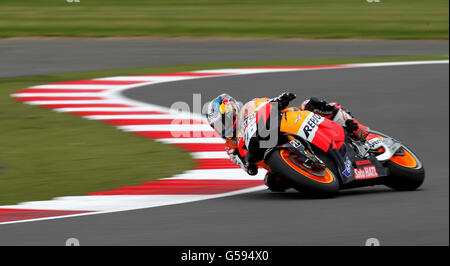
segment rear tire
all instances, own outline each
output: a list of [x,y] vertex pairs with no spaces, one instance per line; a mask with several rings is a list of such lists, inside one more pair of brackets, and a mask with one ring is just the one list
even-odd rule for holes
[[319,197],[332,197],[336,195],[339,189],[339,184],[338,179],[334,176],[333,172],[327,169],[327,174],[332,176],[332,181],[327,183],[314,180],[302,174],[290,166],[282,157],[280,153],[283,150],[275,150],[266,158],[266,162],[269,166],[272,172],[276,175],[283,178],[289,183],[297,190],[310,196]]

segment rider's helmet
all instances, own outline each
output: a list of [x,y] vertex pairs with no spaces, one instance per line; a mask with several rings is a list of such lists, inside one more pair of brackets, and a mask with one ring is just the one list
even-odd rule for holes
[[210,125],[220,136],[224,138],[231,139],[236,136],[237,117],[241,108],[241,104],[228,94],[221,94],[210,102],[208,107],[207,114],[207,120]]

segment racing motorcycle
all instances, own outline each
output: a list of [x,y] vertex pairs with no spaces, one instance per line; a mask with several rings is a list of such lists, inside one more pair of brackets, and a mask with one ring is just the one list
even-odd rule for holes
[[[271,190],[280,192],[290,188],[294,188],[299,191],[308,194],[328,197],[334,195],[341,189],[347,189],[367,186],[384,185],[396,190],[415,190],[423,183],[425,175],[423,165],[417,155],[409,148],[398,141],[383,133],[372,130],[364,142],[351,138],[344,128],[336,122],[309,111],[303,111],[296,108],[286,108],[282,110],[275,108],[275,103],[263,98],[257,98],[244,105],[238,117],[238,130],[237,134],[239,152],[247,164],[252,164],[264,168],[279,180],[278,185],[268,186]],[[296,97],[292,94],[288,100],[286,106]]]

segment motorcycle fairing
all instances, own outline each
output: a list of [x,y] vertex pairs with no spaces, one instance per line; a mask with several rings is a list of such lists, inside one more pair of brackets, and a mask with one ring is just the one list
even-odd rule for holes
[[345,133],[342,126],[332,121],[310,111],[289,111],[283,113],[279,131],[297,135],[326,152],[328,151],[329,147],[340,149],[345,141]]
[[330,147],[328,154],[333,158],[336,163],[343,185],[351,184],[353,182],[358,182],[362,180],[374,179],[389,175],[389,170],[380,163],[374,156],[370,156],[363,158],[356,153],[349,145],[347,142],[342,145],[341,149],[334,149]]
[[377,138],[372,138],[368,140],[368,143],[371,150],[376,150],[380,148],[381,148],[385,151],[376,157],[380,161],[386,161],[390,159],[399,151],[402,147],[401,143],[398,142],[391,138],[385,138],[375,137]]
[[[309,111],[300,111],[293,108],[288,108],[281,112],[279,124],[279,132],[291,135],[295,135],[311,143],[315,146],[329,154],[336,164],[342,186],[351,186],[355,183],[360,183],[361,181],[372,180],[389,174],[388,169],[382,166],[381,164],[375,157],[371,156],[364,158],[360,156],[351,148],[343,127],[335,122]],[[238,133],[239,141],[239,151],[241,156],[245,158],[247,162],[258,162],[264,158],[272,151],[276,149],[288,149],[293,151],[301,158],[306,159],[305,154],[305,148],[301,142],[291,143],[289,142],[275,148],[267,149],[263,156],[250,152],[251,143],[257,143],[259,138],[256,130],[248,130],[250,126],[263,126],[261,122],[267,124],[267,122],[273,114],[271,114],[272,109],[270,104],[264,101],[266,99],[255,99],[246,112],[239,124],[242,126]],[[366,161],[366,164],[356,165],[359,161]]]
[[[280,124],[280,131],[290,134],[295,134],[299,136],[330,155],[336,163],[342,184],[344,185],[360,179],[367,179],[376,178],[388,175],[388,169],[382,166],[380,162],[374,157],[361,158],[349,145],[346,134],[342,126],[331,120],[309,111],[292,111],[288,110],[283,113],[282,120]],[[355,162],[364,160],[371,162],[368,164],[357,166]],[[362,178],[362,172],[369,173]]]

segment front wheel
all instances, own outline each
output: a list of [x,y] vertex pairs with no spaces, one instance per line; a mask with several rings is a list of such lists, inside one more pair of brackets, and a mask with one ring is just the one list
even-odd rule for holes
[[[423,183],[425,178],[425,173],[423,165],[420,159],[410,149],[403,145],[399,154],[392,157],[384,164],[390,171],[390,175],[385,178],[384,184],[389,187],[396,190],[403,191],[408,191],[415,190],[420,187]],[[383,138],[388,136],[380,132],[373,131],[369,136],[372,137],[381,137]]]
[[420,160],[410,150],[403,146],[403,155],[399,156],[393,156],[386,164],[390,171],[390,175],[385,180],[384,184],[389,187],[396,190],[402,191],[406,191],[415,190],[421,186],[424,181],[425,176],[425,172],[422,164]]
[[266,162],[269,166],[272,173],[283,178],[293,186],[298,191],[309,195],[323,197],[332,197],[339,191],[339,182],[331,170],[327,168],[320,170],[316,170],[314,171],[305,167],[298,157],[291,151],[286,149],[274,150],[266,159]]

